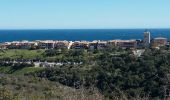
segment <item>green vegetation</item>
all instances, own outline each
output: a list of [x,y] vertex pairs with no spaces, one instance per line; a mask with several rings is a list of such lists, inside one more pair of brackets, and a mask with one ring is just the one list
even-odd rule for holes
[[[65,64],[61,66],[57,66],[53,68],[31,68],[32,64],[19,63],[14,65],[6,64],[0,61],[0,65],[6,67],[0,67],[0,72],[7,74],[12,74],[14,79],[16,78],[18,79],[17,84],[22,84],[22,88],[33,86],[27,82],[28,78],[37,81],[33,84],[37,89],[31,88],[29,90],[40,98],[47,99],[43,92],[50,90],[53,95],[48,95],[48,99],[57,98],[59,99],[67,97],[65,94],[64,89],[66,87],[66,91],[70,93],[69,99],[74,100],[79,100],[74,98],[75,93],[79,96],[84,100],[95,100],[94,98],[92,99],[91,96],[97,99],[99,98],[111,100],[116,99],[121,99],[125,100],[130,99],[165,99],[168,94],[170,93],[169,89],[170,79],[169,81],[170,69],[170,48],[161,48],[160,50],[150,49],[146,49],[142,56],[137,57],[133,54],[131,50],[124,50],[120,48],[115,47],[111,47],[104,50],[79,50],[73,49],[69,50],[65,49],[61,50],[46,50],[36,53],[39,50],[22,51],[22,50],[18,52],[34,52],[29,58],[29,53],[25,53],[22,57],[20,56],[15,57],[9,56],[8,52],[12,52],[16,50],[1,51],[1,58],[12,57],[7,59],[34,59],[35,54],[39,60],[43,60],[59,62],[71,62],[71,64]],[[47,81],[46,85],[52,88],[56,89],[56,83],[61,85],[63,91],[55,91],[50,89],[44,90],[40,89],[46,88],[42,84],[43,80]],[[1,85],[5,85],[10,83],[14,80],[12,80],[6,83],[3,83],[5,79],[1,79]],[[15,89],[15,85],[9,85],[14,88],[11,92],[13,96],[18,94],[13,93]],[[75,62],[84,62],[80,65],[73,64]],[[18,77],[25,77],[20,81]],[[7,92],[12,89],[6,88]],[[30,95],[26,92],[24,95]],[[1,78],[2,78],[4,74],[0,75]],[[22,83],[22,81],[26,82],[27,83]],[[17,55],[22,55],[20,54],[14,54]],[[74,91],[72,95],[72,90]]]
[[26,59],[34,59],[38,57],[42,58],[40,57],[42,57],[42,53],[46,50],[40,50],[42,49],[36,50],[28,50],[14,49],[10,49],[8,50],[1,50],[0,53],[0,59],[8,58],[11,59],[19,59],[17,58]]
[[5,67],[0,67],[0,73],[8,74],[19,75],[24,75],[29,73],[33,73],[39,71],[44,70],[44,68],[41,68],[37,67],[39,68],[31,67],[25,67],[21,69],[19,69],[13,72],[12,69],[13,71],[13,67],[9,66]]
[[[88,59],[86,59],[84,64],[82,65],[72,65],[68,66],[66,65],[59,67],[44,70],[31,75],[37,76],[42,78],[43,77],[48,79],[52,81],[58,82],[64,85],[76,88],[83,86],[87,88],[91,87],[92,86],[97,87],[101,93],[106,97],[104,98],[114,99],[114,97],[125,97],[128,99],[139,97],[143,98],[143,97],[147,96],[150,98],[164,98],[166,93],[169,88],[168,86],[169,82],[168,77],[167,77],[170,73],[170,54],[169,50],[163,50],[165,49],[157,50],[151,50],[149,49],[145,51],[145,52],[142,56],[138,58],[133,55],[130,51],[126,50],[126,53],[122,53],[118,55],[114,55],[110,50],[110,52],[106,51],[100,51],[96,53],[92,52],[91,56],[87,56]],[[84,55],[84,53],[80,54],[78,55],[80,56]]]
[[35,50],[25,50],[17,49],[1,50],[0,53],[0,60],[24,60],[22,59],[29,60],[43,61],[54,62],[85,62],[89,59],[91,58],[95,58],[101,54],[106,53],[110,53],[112,55],[120,55],[128,53],[128,51],[123,50],[119,48],[114,48],[110,49],[106,50],[108,51],[102,50],[93,50],[91,51],[82,49],[80,50],[73,49],[69,50],[65,49],[61,49],[55,50],[56,49],[42,50],[43,49]]
[[76,90],[72,88],[65,86],[62,85],[58,83],[51,82],[45,79],[37,78],[29,76],[17,76],[5,75],[1,75],[0,80],[0,100],[71,100],[69,99],[76,100],[80,100],[81,98],[85,98],[81,100],[98,100],[98,98],[102,98],[102,97],[97,91],[89,93],[90,90],[84,90],[82,89]]

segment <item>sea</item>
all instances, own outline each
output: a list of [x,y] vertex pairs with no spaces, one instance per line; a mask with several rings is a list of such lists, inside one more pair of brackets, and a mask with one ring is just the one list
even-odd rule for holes
[[[43,29],[36,29],[32,30],[28,29],[30,30],[0,30],[0,42],[6,42],[28,40],[28,41],[41,40],[60,40],[75,41],[79,41],[84,40],[88,41],[99,40],[110,40],[119,39],[124,40],[139,39],[143,39],[143,33],[144,31],[145,33],[146,29],[47,29],[41,30]],[[160,37],[164,37],[169,39],[170,41],[170,29],[149,29],[147,30],[151,32],[151,38]]]

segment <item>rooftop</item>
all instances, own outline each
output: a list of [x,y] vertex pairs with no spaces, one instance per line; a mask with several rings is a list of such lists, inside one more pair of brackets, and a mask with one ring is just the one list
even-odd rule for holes
[[153,39],[166,39],[168,38],[160,37],[158,37],[156,38]]

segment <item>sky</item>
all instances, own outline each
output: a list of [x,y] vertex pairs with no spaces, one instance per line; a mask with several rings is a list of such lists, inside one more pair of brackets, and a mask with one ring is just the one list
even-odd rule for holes
[[106,29],[127,28],[170,28],[170,0],[0,0],[0,29]]

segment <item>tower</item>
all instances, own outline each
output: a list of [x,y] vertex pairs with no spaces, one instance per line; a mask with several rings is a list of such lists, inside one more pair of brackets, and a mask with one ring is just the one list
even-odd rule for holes
[[150,32],[149,31],[145,31],[144,33],[144,37],[143,44],[144,42],[144,47],[149,48],[150,46],[150,40],[151,42],[150,37]]

